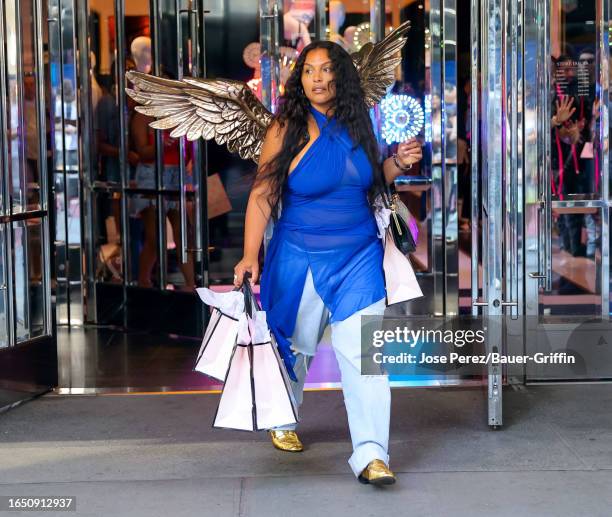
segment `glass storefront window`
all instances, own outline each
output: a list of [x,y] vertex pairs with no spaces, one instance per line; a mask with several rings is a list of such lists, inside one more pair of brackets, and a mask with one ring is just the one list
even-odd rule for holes
[[600,109],[601,87],[599,83],[601,60],[598,43],[600,23],[596,1],[581,2],[550,2],[550,26],[551,94],[549,115],[551,131],[550,138],[551,167],[549,185],[553,201],[552,250],[553,290],[541,294],[541,312],[546,315],[567,314],[601,315],[601,241],[602,211],[597,202],[601,200],[602,150],[600,139]]

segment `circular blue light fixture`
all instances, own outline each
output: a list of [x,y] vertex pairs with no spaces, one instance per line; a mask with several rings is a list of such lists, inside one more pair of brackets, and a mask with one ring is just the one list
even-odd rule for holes
[[381,100],[381,107],[383,115],[382,134],[382,138],[389,144],[402,142],[419,134],[423,128],[424,122],[424,112],[418,100],[410,96],[402,94],[389,94]]

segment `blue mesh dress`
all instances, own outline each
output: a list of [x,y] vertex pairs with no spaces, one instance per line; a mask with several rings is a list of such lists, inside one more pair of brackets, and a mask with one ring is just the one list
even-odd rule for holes
[[340,126],[335,117],[329,118],[311,106],[310,110],[316,120],[320,133],[301,158],[297,166],[290,174],[282,198],[282,210],[268,245],[260,282],[260,299],[270,327],[278,343],[279,350],[291,377],[296,380],[292,369],[295,359],[290,347],[298,310],[308,269],[310,266],[316,290],[330,312],[330,322],[344,320],[355,312],[385,297],[385,288],[383,272],[383,246],[377,234],[377,226],[367,198],[367,192],[373,181],[372,169],[362,145],[352,150],[353,144],[346,128]]

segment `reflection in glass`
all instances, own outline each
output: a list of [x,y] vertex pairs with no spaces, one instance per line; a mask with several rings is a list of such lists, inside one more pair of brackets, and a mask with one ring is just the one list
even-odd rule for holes
[[94,109],[94,129],[96,137],[96,146],[97,156],[95,162],[97,166],[97,180],[120,184],[121,179],[119,158],[120,152],[120,122],[119,109],[116,100],[117,91],[116,86],[115,73],[108,74],[104,81],[105,86],[101,90],[101,95]]
[[[195,144],[187,142],[183,139],[172,138],[169,131],[163,131],[161,137],[162,187],[164,191],[162,207],[170,233],[166,232],[166,245],[161,248],[167,250],[165,265],[167,278],[167,286],[178,286],[187,291],[195,289],[195,274],[193,253],[189,251],[185,252],[186,263],[181,260],[183,249],[180,206],[181,170],[183,175],[183,183],[186,191],[194,191],[193,171],[194,151]],[[191,70],[193,55],[185,52],[178,53],[179,42],[182,49],[189,49],[191,32],[190,17],[176,11],[177,5],[173,0],[162,0],[161,33],[161,72],[164,77],[178,79]],[[193,203],[189,204],[185,203],[186,216],[183,221],[185,225],[185,236],[190,232],[189,227],[193,225],[194,220]]]
[[599,165],[601,160],[599,145],[596,137],[599,125],[599,101],[596,96],[595,83],[595,53],[588,45],[574,57],[565,53],[553,58],[553,75],[552,79],[553,103],[551,107],[552,145],[552,172],[551,187],[553,195],[560,200],[582,199],[599,197],[600,170]]
[[8,161],[5,165],[6,173],[9,177],[9,182],[12,199],[12,208],[16,213],[25,210],[25,183],[23,163],[23,145],[22,141],[23,133],[23,107],[20,102],[21,70],[21,56],[19,51],[18,30],[18,22],[15,2],[8,2],[5,6],[6,54],[6,85],[7,91],[6,100],[7,104],[6,109],[7,145],[8,149],[6,153]]
[[[256,168],[253,162],[240,159],[236,154],[229,153],[226,148],[210,141],[207,145],[208,178],[206,178],[208,187],[208,279],[210,284],[232,284],[233,267],[242,257],[244,241],[244,221],[247,203]],[[229,57],[223,61],[217,58],[222,49],[214,38],[207,39],[206,52],[207,76],[241,80],[245,80],[262,102],[276,98],[276,92],[262,92],[262,63],[264,76],[271,80],[273,65],[270,58],[262,55],[264,49],[273,49],[278,43],[281,59],[279,70],[281,83],[289,76],[291,66],[297,57],[297,48],[302,48],[310,42],[313,27],[314,1],[289,1],[284,3],[284,35],[280,41],[274,41],[273,22],[260,24],[253,19],[253,26],[244,29],[250,36],[251,41],[244,47],[233,45],[228,48]],[[233,59],[241,59],[253,71],[247,76],[241,75],[237,69],[231,65]],[[222,199],[229,199],[230,211],[227,203],[219,210],[211,202],[211,184],[214,184],[215,203]],[[262,2],[259,7],[272,6],[273,2]],[[263,26],[264,32],[260,34],[259,29]],[[226,32],[231,40],[231,31]],[[269,81],[264,88],[269,90]]]
[[94,198],[93,212],[97,222],[96,233],[97,231],[95,265],[95,277],[97,281],[105,282],[118,283],[122,281],[122,273],[123,269],[121,247],[121,227],[119,223],[121,219],[119,193],[97,192]]
[[283,5],[283,15],[284,45],[297,49],[298,52],[312,41],[311,35],[315,10],[316,0],[284,0]]
[[[129,232],[129,242],[132,261],[129,278],[133,284],[135,280],[139,286],[144,287],[159,286],[159,278],[157,260],[157,231],[156,210],[157,202],[155,194],[139,193],[128,196]],[[151,163],[140,162],[137,167],[136,174],[133,184],[134,188],[151,189],[150,183],[154,183],[155,166]]]
[[[557,229],[553,234],[553,254],[552,258],[553,274],[552,292],[541,295],[541,303],[543,314],[548,315],[568,314],[595,315],[601,313],[601,290],[600,286],[601,270],[601,246],[600,242],[593,244],[593,256],[585,256],[585,242],[587,237],[584,225],[588,217],[594,220],[600,220],[600,210],[595,208],[578,210],[569,208],[553,209],[553,218],[557,224]],[[569,232],[580,232],[579,238],[582,242],[582,249],[579,254],[573,255],[569,246],[564,240]],[[565,232],[560,234],[558,229],[564,220],[571,222],[569,228],[562,227]]]
[[349,2],[337,0],[329,1],[328,24],[326,32],[326,38],[338,44],[350,53],[358,51],[365,43],[371,41],[370,20],[370,14],[367,3],[361,6],[355,6],[355,2]]
[[56,158],[55,163],[56,170],[76,170],[78,167],[78,113],[76,93],[76,89],[73,77],[64,77],[59,88],[60,93],[56,95],[54,103],[55,131],[55,154]]
[[5,231],[6,225],[0,223],[0,348],[8,347],[9,343],[8,336],[8,327],[7,314],[8,310],[7,289],[6,283],[7,281],[7,275],[5,255],[6,250],[5,247]]
[[55,174],[55,193],[56,232],[55,234],[57,245],[74,246],[78,247],[81,239],[79,187],[79,180],[78,175],[72,174],[64,176],[63,174]]
[[[138,219],[142,230],[142,246],[138,255],[138,270],[137,279],[139,287],[152,287],[154,284],[151,278],[154,269],[158,272],[157,256],[158,244],[156,208],[157,204],[156,185],[155,140],[154,132],[149,126],[151,119],[135,112],[132,116],[130,124],[130,133],[134,152],[140,157],[136,166],[134,176],[130,183],[131,187],[152,191],[148,193],[144,192],[131,197],[129,205],[129,216],[133,219]],[[167,133],[163,144],[171,149],[173,144],[168,143]],[[168,177],[164,178],[169,181],[174,169],[168,168]],[[164,158],[172,160],[173,155],[170,151]],[[178,167],[174,167],[175,177]]]
[[[122,173],[120,164],[121,142],[121,127],[119,102],[118,75],[116,55],[115,7],[114,2],[106,2],[99,0],[92,0],[88,3],[90,11],[89,16],[91,75],[91,111],[93,115],[94,146],[91,150],[93,168],[92,179],[95,185],[107,185],[94,188],[92,194],[94,243],[95,249],[95,281],[117,283],[122,281],[123,269],[121,247],[121,187]],[[137,159],[134,152],[128,152],[128,178],[132,165],[136,165]]]
[[25,128],[25,153],[27,204],[27,210],[37,210],[41,208],[40,200],[39,147],[38,120],[36,104],[36,78],[34,73],[30,73],[24,77],[24,99],[23,103],[25,119],[26,123]]
[[599,284],[601,276],[601,210],[596,207],[572,205],[575,200],[596,200],[601,198],[601,146],[599,140],[599,88],[597,82],[600,72],[600,57],[597,51],[599,23],[596,14],[596,2],[592,0],[582,3],[579,9],[571,4],[551,2],[550,27],[551,69],[550,136],[551,166],[549,183],[554,202],[552,245],[553,291],[542,295],[544,314],[601,314],[601,290]]
[[13,239],[14,283],[16,330],[16,341],[20,342],[44,334],[44,297],[42,261],[43,254],[41,241],[42,235],[42,219],[30,219],[22,221],[12,222]]
[[[148,125],[151,119],[137,113],[133,116],[131,127],[135,148],[140,158],[134,177],[134,187],[140,189],[151,190],[151,193],[137,194],[130,202],[130,217],[139,218],[143,227],[143,246],[139,256],[138,285],[142,287],[152,287],[151,273],[157,266],[157,215],[155,209],[157,196],[154,192],[156,187],[155,169],[155,163],[150,161],[149,153],[155,153],[154,136],[153,131]],[[173,249],[176,245],[180,251],[181,241],[179,203],[178,197],[180,168],[179,163],[181,148],[179,141],[169,136],[169,132],[163,132],[162,136],[163,148],[163,188],[168,190],[169,194],[163,194],[164,202],[162,207],[171,226],[173,237]],[[185,275],[184,282],[187,287],[194,287],[194,273],[192,253],[187,253],[188,263],[180,265]],[[185,180],[188,189],[192,189],[193,183],[188,181],[191,175],[186,173]],[[188,167],[191,171],[191,161],[187,161]]]
[[[164,201],[164,208],[166,215],[166,247],[167,252],[166,269],[166,276],[168,285],[186,291],[191,291],[195,288],[193,254],[187,253],[188,262],[182,263],[180,256],[181,243],[180,222],[180,215],[178,209],[178,196],[167,196]],[[186,206],[188,217],[187,219],[188,223],[187,231],[188,239],[188,247],[193,247],[193,236],[194,207],[193,200],[188,200]]]
[[[46,135],[40,135],[41,101],[38,88],[40,76],[44,71],[37,68],[39,45],[37,38],[34,0],[12,0],[3,3],[1,7],[4,60],[0,65],[5,68],[1,88],[4,111],[1,116],[6,133],[2,135],[4,148],[2,197],[0,203],[1,213],[9,216],[0,226],[0,348],[20,343],[45,333],[46,310],[50,301],[48,292],[42,284],[45,279],[43,255],[43,223],[47,224],[48,218],[41,219],[39,214],[27,214],[23,212],[41,210],[41,166],[40,146]],[[17,222],[11,214],[19,214]]]
[[80,324],[83,320],[81,280],[82,276],[81,237],[81,193],[79,145],[79,114],[77,102],[77,91],[75,35],[75,18],[74,5],[71,0],[49,0],[49,41],[49,80],[48,104],[51,138],[50,150],[52,154],[51,161],[53,169],[52,179],[55,191],[53,202],[56,215],[56,224],[53,232],[55,259],[55,271],[51,273],[57,278],[56,307],[57,321],[61,324]]
[[[424,114],[424,126],[416,137],[423,146],[423,161],[414,166],[407,176],[421,176],[427,181],[420,184],[411,183],[403,185],[410,178],[398,179],[397,188],[402,190],[402,198],[418,222],[419,234],[416,253],[411,254],[413,266],[420,275],[419,279],[428,303],[411,304],[408,310],[415,314],[436,312],[435,300],[443,301],[445,294],[439,289],[443,284],[436,279],[442,274],[442,262],[438,251],[444,231],[442,216],[443,202],[441,184],[444,177],[451,184],[454,175],[443,175],[443,161],[440,130],[443,132],[441,68],[444,56],[432,53],[430,33],[431,27],[438,23],[435,16],[424,10],[422,1],[406,5],[401,1],[386,2],[385,33],[409,19],[411,26],[407,43],[402,50],[403,61],[396,74],[396,82],[390,93],[407,96],[417,102]],[[349,26],[343,33],[345,40],[350,40],[350,25],[356,26],[352,50],[356,50],[368,40],[368,33],[363,29],[369,20],[365,18],[358,18],[358,13],[348,13],[344,26]],[[398,141],[384,147],[383,156],[390,156],[397,150]],[[436,145],[432,142],[435,133]]]
[[39,122],[37,110],[37,72],[36,68],[35,57],[36,48],[35,41],[35,23],[33,11],[33,0],[22,0],[20,3],[21,45],[23,89],[24,145],[25,162],[24,189],[26,193],[26,210],[35,210],[40,209],[39,138]]
[[[128,282],[142,287],[160,287],[159,265],[157,259],[159,235],[157,229],[157,198],[155,191],[157,184],[155,132],[148,126],[151,119],[135,111],[133,101],[126,97],[128,109],[128,147],[132,165],[129,171],[129,187],[139,189],[152,190],[151,194],[144,192],[128,196],[129,239],[130,259]],[[124,17],[125,49],[119,49],[125,53],[126,70],[135,70],[145,73],[151,73],[153,64],[149,11],[148,4],[138,4],[134,1],[130,0],[126,3],[126,11],[134,15]]]

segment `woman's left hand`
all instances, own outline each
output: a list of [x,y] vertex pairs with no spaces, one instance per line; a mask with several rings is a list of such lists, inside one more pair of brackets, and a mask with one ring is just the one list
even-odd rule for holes
[[397,150],[397,158],[400,164],[405,167],[409,167],[409,166],[419,162],[422,158],[422,152],[421,145],[416,138],[412,138],[399,144]]

